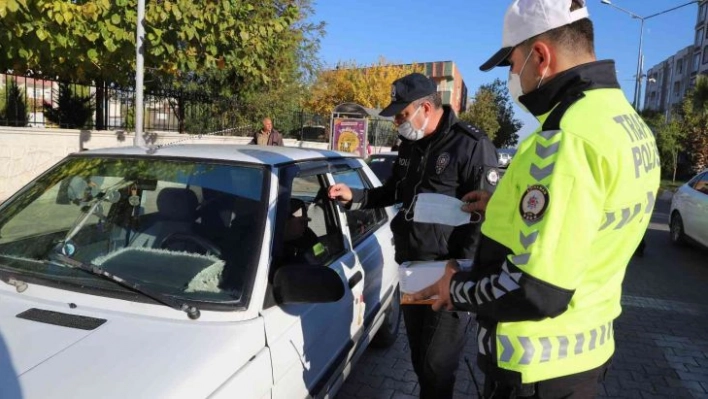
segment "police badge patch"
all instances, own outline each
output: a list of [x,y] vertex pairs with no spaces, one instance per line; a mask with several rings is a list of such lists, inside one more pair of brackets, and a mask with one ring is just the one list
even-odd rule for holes
[[489,184],[493,186],[496,186],[499,180],[499,174],[497,170],[493,168],[488,171],[486,175],[486,179]]
[[450,161],[450,154],[448,153],[442,153],[437,159],[435,166],[435,168],[436,174],[440,175],[445,169],[448,165]]
[[542,185],[531,185],[526,191],[522,197],[519,207],[520,213],[523,219],[530,222],[534,222],[540,219],[545,212],[549,204],[549,196],[548,189]]
[[396,86],[394,85],[392,85],[391,90],[391,101],[395,101],[396,99]]

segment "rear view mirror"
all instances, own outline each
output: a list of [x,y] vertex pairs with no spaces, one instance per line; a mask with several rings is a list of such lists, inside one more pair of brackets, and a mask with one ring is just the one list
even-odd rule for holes
[[344,284],[340,276],[333,270],[328,267],[322,266],[304,266],[286,265],[279,268],[274,275],[273,290],[276,301],[281,304],[308,303],[317,303],[338,302],[344,295]]

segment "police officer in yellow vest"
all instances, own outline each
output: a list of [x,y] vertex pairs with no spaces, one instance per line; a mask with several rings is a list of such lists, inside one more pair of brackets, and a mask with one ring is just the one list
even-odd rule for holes
[[480,68],[484,71],[500,66],[510,66],[509,90],[512,97],[539,120],[541,127],[521,143],[517,153],[493,195],[482,192],[468,193],[466,211],[484,211],[483,235],[472,272],[460,272],[455,261],[449,261],[444,278],[414,296],[417,300],[439,295],[433,309],[457,309],[477,312],[478,363],[485,374],[485,397],[588,398],[596,395],[599,380],[603,377],[615,349],[613,322],[620,314],[621,285],[628,264],[650,221],[660,180],[660,163],[654,138],[650,130],[627,101],[617,81],[614,62],[595,60],[593,26],[584,0],[514,0],[505,15],[502,48]]

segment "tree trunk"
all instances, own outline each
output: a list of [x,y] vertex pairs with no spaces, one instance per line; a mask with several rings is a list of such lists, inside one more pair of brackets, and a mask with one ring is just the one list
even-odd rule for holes
[[178,97],[177,112],[178,124],[178,130],[180,134],[185,133],[185,100],[183,96]]
[[104,102],[105,94],[105,82],[102,80],[98,80],[96,83],[96,94],[95,101],[96,107],[95,114],[96,112],[96,117],[95,130],[106,130],[105,111],[105,106]]

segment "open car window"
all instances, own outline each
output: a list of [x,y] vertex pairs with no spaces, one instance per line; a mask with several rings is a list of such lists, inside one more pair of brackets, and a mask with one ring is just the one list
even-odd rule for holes
[[78,261],[96,265],[117,276],[127,278],[160,293],[192,301],[246,305],[257,266],[265,222],[268,173],[264,167],[247,165],[217,164],[187,160],[137,159],[115,157],[103,158],[85,156],[68,158],[34,181],[20,194],[4,204],[0,213],[0,267],[36,279],[37,283],[56,284],[78,290],[89,288],[107,295],[121,288],[52,260],[51,253],[59,252]]
[[[385,211],[381,208],[375,209],[359,209],[357,210],[345,209],[345,212],[353,244],[355,245],[372,233],[381,225],[387,221],[387,217]],[[352,169],[334,174],[333,176],[335,183],[343,183],[354,189],[365,189],[373,187],[368,180],[364,179],[359,169]]]

